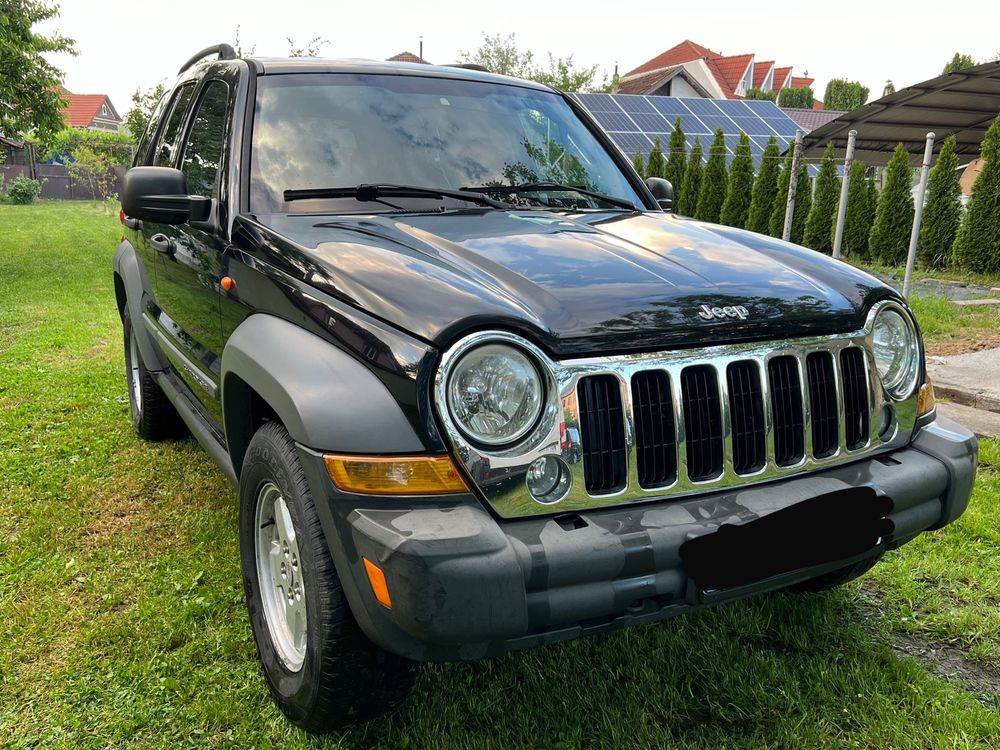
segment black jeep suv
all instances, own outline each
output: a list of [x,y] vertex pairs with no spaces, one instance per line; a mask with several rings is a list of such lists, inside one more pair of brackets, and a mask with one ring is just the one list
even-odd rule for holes
[[154,114],[122,192],[124,236],[114,259],[114,283],[124,329],[126,372],[134,426],[145,439],[172,437],[185,424],[238,488],[243,577],[254,637],[272,695],[289,718],[314,732],[387,709],[406,697],[415,661],[472,659],[658,619],[766,590],[827,587],[857,577],[889,550],[956,519],[967,506],[978,449],[970,432],[936,415],[918,328],[904,300],[892,289],[849,265],[769,237],[674,217],[664,181],[644,183],[576,100],[542,86],[470,69],[351,61],[240,59],[224,44],[193,57]]

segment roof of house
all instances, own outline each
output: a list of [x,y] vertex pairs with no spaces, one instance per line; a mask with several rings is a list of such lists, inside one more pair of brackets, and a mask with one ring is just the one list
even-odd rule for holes
[[[114,111],[106,94],[75,94],[61,87],[57,90],[67,104],[60,111],[66,125],[73,127],[86,127],[90,125],[100,112],[102,105],[107,101],[112,112]],[[116,115],[108,119],[118,119]]]
[[722,56],[715,58],[714,62],[726,84],[725,89],[726,93],[731,96],[733,95],[748,66],[753,59],[753,53],[730,56]]
[[814,78],[804,77],[792,77],[791,88],[802,88],[806,87],[811,86],[814,81]]
[[408,51],[403,51],[387,59],[387,61],[396,62],[404,62],[424,64],[431,64],[424,59]]
[[718,57],[719,53],[714,52],[690,40],[685,40],[625,74],[626,77],[674,66],[700,58],[711,58]]
[[672,67],[639,75],[619,83],[616,93],[641,95],[650,93],[657,90],[668,81],[676,77],[682,78],[701,95],[707,98],[711,97],[702,84],[697,81],[682,65]]
[[803,129],[807,133],[808,133],[836,119],[845,113],[843,111],[815,109],[795,108],[790,108],[782,107],[781,109]]
[[792,69],[791,67],[782,67],[778,68],[775,68],[772,86],[772,90],[778,91],[779,89],[785,87],[787,80],[791,73]]
[[754,69],[753,86],[755,88],[761,88],[769,72],[774,67],[774,61],[755,61]]

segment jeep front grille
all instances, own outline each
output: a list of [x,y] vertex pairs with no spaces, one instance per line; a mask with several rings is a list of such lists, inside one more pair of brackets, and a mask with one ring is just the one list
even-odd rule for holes
[[600,375],[581,380],[578,389],[582,450],[582,456],[585,468],[586,486],[588,493],[596,495],[613,492],[623,488],[626,478],[626,456],[622,401],[617,379],[609,375]]
[[771,393],[771,400],[776,466],[785,467],[798,463],[804,456],[804,410],[798,360],[793,356],[779,356],[771,359],[769,366],[769,382]]

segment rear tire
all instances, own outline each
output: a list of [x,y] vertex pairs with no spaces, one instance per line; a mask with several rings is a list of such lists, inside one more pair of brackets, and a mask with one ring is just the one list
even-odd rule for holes
[[821,592],[840,586],[861,576],[872,568],[881,558],[881,553],[841,568],[791,586],[790,590],[798,592]]
[[187,433],[186,426],[171,402],[144,365],[129,312],[126,306],[123,316],[125,373],[130,405],[132,423],[139,435],[146,440],[157,441],[182,437]]
[[339,580],[295,445],[281,424],[271,421],[259,429],[250,442],[240,476],[240,535],[242,568],[247,604],[259,658],[273,699],[291,721],[310,732],[327,732],[342,725],[388,712],[403,702],[415,679],[414,663],[376,647],[362,632],[352,614]]

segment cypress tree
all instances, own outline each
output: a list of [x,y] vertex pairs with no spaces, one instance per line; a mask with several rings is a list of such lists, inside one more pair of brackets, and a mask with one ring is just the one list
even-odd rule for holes
[[804,237],[804,244],[811,249],[828,254],[832,254],[832,235],[838,208],[840,187],[834,156],[833,144],[829,143],[825,151],[816,181],[816,189],[813,203],[806,222]]
[[896,148],[887,168],[885,185],[880,196],[874,222],[869,238],[869,252],[873,258],[888,265],[896,266],[905,263],[914,213],[914,208],[911,190],[911,172],[908,162],[908,153],[900,142]]
[[796,244],[802,244],[806,225],[806,220],[811,209],[812,201],[812,183],[806,164],[802,162],[798,174],[795,205],[794,209],[790,241]]
[[[877,195],[873,195],[874,183],[865,177],[865,164],[856,160],[852,163],[845,218],[844,231],[841,249],[843,255],[851,257],[862,258],[867,254],[868,244],[868,237],[874,217],[874,211]],[[831,230],[831,248],[835,227],[835,223]]]
[[970,203],[961,223],[954,246],[954,257],[962,268],[982,273],[1000,273],[1000,118],[996,118],[988,130],[982,144],[981,151],[983,166],[973,186]]
[[695,217],[700,220],[711,222],[718,222],[722,206],[725,199],[727,182],[726,163],[726,151],[724,134],[721,128],[716,131],[715,137],[709,151],[709,156],[702,181],[695,211]]
[[923,265],[934,268],[941,268],[949,264],[951,251],[961,219],[960,189],[958,167],[958,158],[955,152],[956,140],[953,134],[944,141],[936,163],[930,172],[928,180],[927,196],[918,243],[918,255]]
[[681,125],[680,117],[677,117],[674,124],[674,129],[669,140],[666,170],[666,179],[670,181],[674,189],[675,197],[675,204],[679,199],[679,194],[681,189],[686,166],[687,155],[686,150],[686,140]]
[[633,166],[640,177],[645,178],[646,177],[644,160],[641,152],[637,151],[634,156],[633,161]]
[[663,155],[660,139],[657,137],[654,141],[653,147],[648,156],[646,167],[646,177],[654,177],[661,178],[664,176],[666,165]]
[[792,154],[790,150],[785,158],[783,166],[777,180],[777,188],[771,214],[769,218],[768,232],[772,237],[782,238],[792,162]]
[[753,185],[751,199],[746,228],[752,231],[760,233],[767,233],[769,221],[777,192],[780,167],[780,157],[776,139],[772,134],[763,154],[760,171]]
[[742,132],[730,168],[727,184],[727,191],[720,215],[721,223],[738,228],[742,228],[746,226],[754,180],[753,161],[748,134]]
[[680,197],[677,207],[677,213],[686,216],[693,216],[701,186],[703,169],[702,158],[702,147],[700,143],[700,139],[696,137],[691,153],[688,159],[680,193]]

